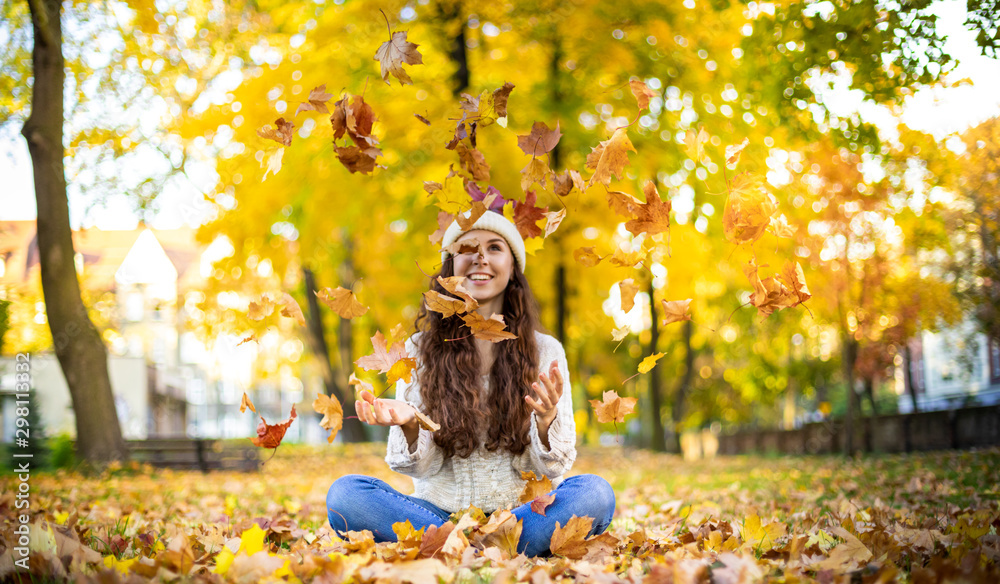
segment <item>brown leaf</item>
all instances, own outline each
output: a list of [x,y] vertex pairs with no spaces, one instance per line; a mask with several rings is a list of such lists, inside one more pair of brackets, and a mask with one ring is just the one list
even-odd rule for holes
[[443,237],[447,229],[455,218],[452,214],[443,211],[439,211],[437,217],[438,229],[428,237],[431,243],[437,245],[443,240]]
[[389,78],[390,73],[399,80],[401,85],[412,84],[412,80],[402,67],[403,64],[413,65],[422,63],[422,56],[417,50],[418,44],[407,41],[407,32],[399,31],[391,33],[391,38],[380,46],[373,59],[380,61],[382,80],[391,85]]
[[635,218],[625,223],[625,228],[634,235],[638,235],[644,232],[651,235],[669,231],[670,212],[672,207],[670,201],[662,201],[653,181],[647,181],[643,188],[646,199],[644,204],[638,205],[634,210]]
[[760,183],[756,181],[741,182],[739,188],[735,186],[738,180],[734,179],[726,203],[723,215],[723,224],[725,237],[730,241],[737,244],[752,243],[761,237],[771,222],[771,218],[777,208],[776,204],[768,193],[761,188]]
[[593,518],[587,517],[578,517],[574,515],[563,527],[557,521],[550,543],[550,550],[552,554],[576,560],[582,559],[587,554],[589,547],[585,539],[592,528]]
[[462,314],[468,311],[466,301],[449,297],[433,290],[428,290],[423,293],[427,309],[436,312],[440,313],[446,318],[456,314]]
[[637,402],[637,398],[624,398],[619,396],[615,390],[608,390],[603,393],[602,400],[588,400],[592,407],[594,407],[598,422],[602,423],[619,422],[623,422],[625,416],[633,411]]
[[324,84],[313,89],[308,96],[307,101],[300,104],[295,113],[296,117],[300,111],[315,111],[321,113],[328,113],[329,111],[325,103],[332,98],[332,94],[326,93],[326,85]]
[[531,505],[531,510],[536,513],[545,516],[545,511],[549,505],[553,503],[555,499],[555,492],[544,494],[545,495],[540,495],[532,500]]
[[342,318],[349,319],[358,317],[364,315],[369,309],[359,302],[351,290],[339,286],[335,289],[325,288],[316,293],[317,297],[326,305],[333,310]]
[[257,437],[249,439],[254,445],[263,448],[277,448],[280,444],[288,428],[297,416],[295,406],[293,403],[291,410],[290,418],[283,422],[275,424],[267,424],[265,419],[261,415],[261,421],[258,425],[257,430]]
[[634,306],[634,299],[635,295],[639,290],[639,285],[635,283],[634,279],[630,278],[620,281],[619,283],[621,302],[621,309],[626,313],[632,310]]
[[797,296],[798,300],[797,305],[811,298],[811,295],[805,282],[804,273],[801,265],[797,262],[787,262],[784,267],[782,274],[785,285]]
[[468,542],[461,530],[456,530],[456,524],[449,521],[439,526],[428,525],[420,546],[419,557],[429,558],[439,554],[447,556],[460,556],[464,548],[468,546]]
[[687,320],[691,320],[690,305],[692,299],[688,299],[675,301],[669,301],[665,300],[661,300],[664,311],[664,318],[662,322],[663,325],[668,325],[673,323]]
[[636,211],[643,203],[628,193],[617,191],[608,191],[607,198],[609,207],[616,213],[623,216],[632,218],[635,215]]
[[420,121],[425,124],[429,126],[431,125],[431,122],[425,117],[421,115],[414,113],[413,115]]
[[351,173],[371,174],[376,166],[376,158],[382,154],[380,149],[372,147],[362,148],[358,146],[342,147],[334,145],[334,150],[338,159],[345,168]]
[[509,558],[518,556],[517,548],[522,530],[523,522],[519,520],[508,509],[500,509],[491,514],[486,524],[482,526],[473,536],[476,545],[486,548],[495,546],[505,553]]
[[586,186],[579,172],[575,170],[567,170],[554,175],[554,194],[561,197],[569,194],[573,188],[577,188],[581,193],[585,190]]
[[458,154],[461,165],[471,175],[474,180],[486,182],[490,182],[490,166],[481,152],[473,148],[466,146],[464,142],[459,142],[455,148]]
[[534,191],[528,191],[525,198],[525,201],[516,203],[514,207],[514,222],[520,234],[525,239],[542,235],[542,229],[537,226],[537,221],[545,217],[548,207],[544,207],[540,208],[535,206],[536,198]]
[[378,146],[378,140],[371,135],[375,118],[374,111],[364,100],[363,96],[358,95],[352,96],[345,95],[342,99],[336,102],[334,111],[331,116],[331,124],[335,140],[339,139],[346,133],[357,146],[363,148]]
[[293,131],[296,126],[293,122],[287,122],[282,118],[278,118],[275,122],[275,128],[271,128],[269,124],[257,130],[257,134],[263,138],[273,140],[287,147],[291,145],[293,135]]
[[446,252],[452,255],[459,255],[467,253],[471,253],[482,254],[482,242],[477,238],[469,238],[463,240],[457,241],[449,245],[442,248],[441,251]]
[[312,406],[317,413],[324,414],[320,422],[321,427],[330,431],[328,438],[328,443],[332,443],[342,426],[343,420],[343,410],[341,404],[335,397],[331,397],[320,393],[314,401]]
[[368,382],[359,378],[352,372],[349,378],[348,385],[357,385],[359,389],[363,391],[366,390],[374,393],[374,389],[371,383]]
[[479,307],[479,303],[463,285],[466,277],[460,276],[454,276],[445,278],[439,276],[436,281],[447,291],[462,299],[466,303],[465,312],[474,310]]
[[640,111],[649,108],[650,98],[659,96],[659,93],[649,88],[643,80],[633,79],[629,83],[632,93],[637,100],[638,107]]
[[253,413],[258,413],[254,405],[246,393],[244,391],[241,401],[240,412],[244,413],[248,407]]
[[552,151],[558,143],[562,135],[559,128],[559,123],[557,122],[555,129],[551,129],[543,122],[535,122],[529,134],[525,135],[518,135],[517,140],[518,146],[525,154],[537,157]]
[[493,91],[492,97],[494,109],[498,118],[507,118],[507,103],[511,92],[515,87],[511,82],[505,82],[503,86]]
[[[611,138],[601,143],[603,147],[595,166],[595,171],[588,184],[588,188],[596,182],[600,182],[606,186],[610,184],[612,174],[620,181],[624,173],[624,167],[629,165],[628,151],[637,152],[628,137],[626,127],[622,127],[615,130]],[[590,157],[588,157],[588,167],[590,162]]]
[[643,253],[640,251],[626,251],[619,247],[614,252],[609,259],[610,263],[616,266],[630,268],[634,266],[643,259]]
[[503,315],[494,313],[488,319],[484,319],[478,312],[472,312],[460,316],[467,326],[469,326],[472,333],[477,339],[488,340],[495,343],[505,340],[517,339],[517,335],[504,330],[505,326]]
[[299,305],[292,296],[286,292],[282,294],[282,302],[283,306],[280,313],[281,316],[293,318],[300,326],[305,326],[305,319],[302,311]]

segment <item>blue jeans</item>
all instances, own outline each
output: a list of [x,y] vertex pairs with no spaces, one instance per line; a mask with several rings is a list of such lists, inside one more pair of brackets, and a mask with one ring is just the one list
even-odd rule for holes
[[[400,493],[382,480],[362,475],[345,475],[334,482],[327,495],[328,520],[332,528],[338,532],[370,530],[376,542],[397,541],[392,528],[393,523],[409,520],[416,530],[431,525],[439,526],[449,519],[450,513],[425,500]],[[609,483],[599,476],[587,474],[568,477],[553,491],[556,495],[553,503],[546,508],[544,516],[531,510],[529,502],[511,510],[518,520],[522,520],[522,531],[517,550],[530,557],[547,554],[556,522],[564,527],[572,516],[591,517],[594,521],[589,535],[596,535],[604,532],[610,523],[615,511],[615,495]]]

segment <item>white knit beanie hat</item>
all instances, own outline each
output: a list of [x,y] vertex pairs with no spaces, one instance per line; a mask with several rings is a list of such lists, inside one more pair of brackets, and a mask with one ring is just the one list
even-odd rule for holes
[[[467,230],[462,230],[457,221],[453,221],[444,234],[441,246],[447,247],[456,241],[464,233],[478,229],[491,231],[500,235],[506,240],[513,254],[519,269],[523,274],[526,260],[526,254],[524,241],[516,226],[500,213],[495,211],[487,211]],[[442,263],[446,260],[449,252],[442,251]],[[462,215],[467,218],[470,216],[471,211],[465,211]]]

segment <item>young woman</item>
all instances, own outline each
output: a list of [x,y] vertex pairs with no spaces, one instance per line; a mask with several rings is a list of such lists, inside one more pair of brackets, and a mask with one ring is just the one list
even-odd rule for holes
[[[409,520],[415,528],[443,524],[451,514],[474,505],[487,513],[506,507],[523,523],[518,550],[529,556],[546,555],[556,522],[564,526],[573,515],[594,518],[591,535],[601,534],[613,519],[616,498],[608,482],[594,474],[563,477],[575,461],[575,426],[565,349],[557,339],[540,332],[536,302],[523,273],[526,258],[524,242],[516,227],[500,213],[488,211],[465,232],[454,221],[446,232],[441,245],[478,238],[482,251],[454,256],[442,252],[441,277],[465,276],[464,286],[479,303],[478,312],[486,319],[494,313],[502,314],[508,330],[518,338],[495,343],[474,338],[458,316],[444,317],[422,305],[415,324],[418,331],[405,343],[409,354],[418,360],[412,383],[397,382],[396,399],[377,399],[365,390],[356,404],[359,418],[368,424],[390,426],[386,460],[391,469],[413,477],[415,494],[403,495],[383,481],[363,475],[347,475],[334,482],[327,495],[329,523],[338,532],[370,530],[378,541],[395,541],[392,523]],[[556,497],[543,516],[518,500],[524,487],[523,470],[551,478]],[[419,427],[413,413],[419,409],[442,427],[433,433]],[[446,293],[434,279],[431,289]]]

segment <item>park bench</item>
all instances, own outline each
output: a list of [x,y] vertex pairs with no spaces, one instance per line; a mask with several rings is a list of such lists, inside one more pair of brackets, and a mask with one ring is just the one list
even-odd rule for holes
[[242,445],[214,439],[168,438],[151,438],[143,440],[126,440],[132,460],[142,463],[147,463],[155,467],[206,471],[213,470],[237,470],[246,472],[258,470],[260,465],[257,448],[250,444]]

